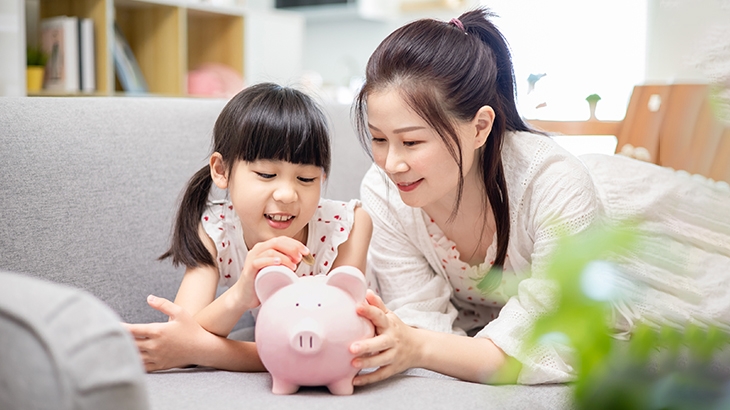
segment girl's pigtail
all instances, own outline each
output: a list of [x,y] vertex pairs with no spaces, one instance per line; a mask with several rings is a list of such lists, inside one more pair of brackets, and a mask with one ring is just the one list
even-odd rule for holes
[[174,266],[183,265],[187,267],[210,266],[215,266],[215,262],[211,254],[199,237],[199,227],[202,215],[205,208],[212,183],[209,166],[205,166],[195,173],[188,183],[178,210],[170,249],[160,256],[160,260],[171,257]]

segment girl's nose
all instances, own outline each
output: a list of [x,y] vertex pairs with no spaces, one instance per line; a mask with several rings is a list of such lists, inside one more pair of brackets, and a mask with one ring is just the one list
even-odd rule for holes
[[400,173],[408,171],[409,167],[402,155],[394,150],[390,149],[387,154],[384,168],[387,173],[392,174],[396,173]]
[[298,197],[296,190],[292,185],[287,183],[283,183],[276,188],[273,194],[274,200],[284,203],[290,203],[296,201]]

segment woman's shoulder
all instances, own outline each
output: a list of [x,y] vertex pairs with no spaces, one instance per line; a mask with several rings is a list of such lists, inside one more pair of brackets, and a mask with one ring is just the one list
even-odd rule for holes
[[588,177],[588,170],[579,159],[557,143],[550,136],[528,132],[513,132],[507,134],[505,138],[502,153],[504,167],[507,178],[524,186],[534,179],[555,174],[566,174],[574,177],[582,175]]

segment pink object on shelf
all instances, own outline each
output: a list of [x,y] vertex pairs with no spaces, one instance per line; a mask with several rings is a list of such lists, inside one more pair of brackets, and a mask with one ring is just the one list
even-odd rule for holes
[[349,351],[349,347],[353,342],[371,337],[375,334],[372,323],[356,314],[356,305],[365,303],[366,283],[363,275],[356,267],[342,266],[334,269],[327,275],[298,277],[288,268],[281,266],[271,266],[261,270],[256,277],[255,288],[262,305],[256,320],[255,337],[258,352],[265,367],[271,373],[273,381],[272,392],[276,394],[291,394],[296,392],[300,386],[325,386],[335,395],[348,395],[353,393],[352,380],[359,370],[350,364],[354,357]]
[[229,98],[232,97],[244,88],[244,81],[241,75],[229,66],[216,63],[209,63],[203,65],[196,69],[189,72],[187,78],[189,95]]

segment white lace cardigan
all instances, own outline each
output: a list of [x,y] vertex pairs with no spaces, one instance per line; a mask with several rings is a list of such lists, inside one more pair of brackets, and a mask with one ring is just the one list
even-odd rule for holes
[[[554,306],[555,284],[543,278],[547,260],[556,243],[558,226],[553,223],[560,219],[560,228],[574,234],[588,227],[598,215],[600,206],[591,177],[583,164],[548,137],[527,133],[511,133],[506,135],[503,148],[503,160],[510,204],[510,213],[509,270],[531,274],[518,284],[518,294],[510,298],[497,317],[481,330],[475,337],[488,337],[507,354],[522,362],[522,370],[518,377],[518,383],[529,384],[563,382],[573,380],[575,375],[572,350],[559,343],[546,342],[528,350],[524,344],[535,320]],[[374,224],[368,264],[377,277],[381,294],[388,308],[393,311],[408,325],[437,331],[464,334],[463,330],[452,327],[458,312],[452,302],[453,290],[428,234],[421,209],[409,207],[401,201],[397,189],[377,167],[373,166],[366,175],[361,186],[361,197],[365,208],[370,214]]]

